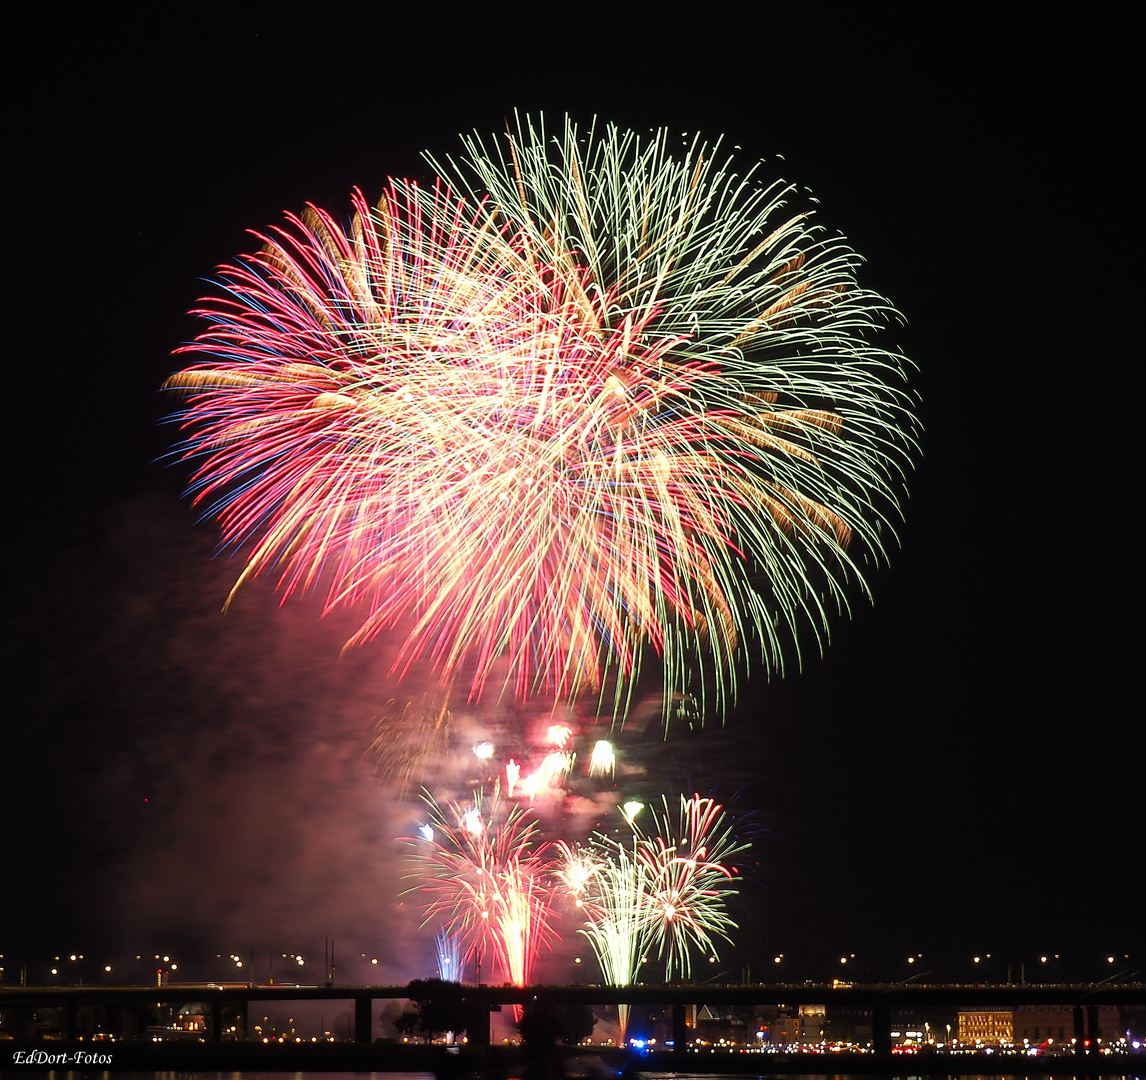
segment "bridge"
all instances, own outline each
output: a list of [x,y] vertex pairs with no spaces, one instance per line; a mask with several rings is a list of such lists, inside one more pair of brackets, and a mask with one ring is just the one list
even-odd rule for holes
[[[489,1048],[491,1011],[540,999],[552,1005],[649,1005],[671,1011],[675,1053],[684,1053],[688,1039],[686,1017],[689,1006],[735,1006],[742,1007],[814,1005],[866,1012],[872,1020],[872,1049],[878,1057],[892,1053],[892,1018],[895,1011],[936,1007],[963,1009],[1003,1009],[1034,1005],[1071,1007],[1077,1044],[1098,1045],[1100,1006],[1146,1007],[1146,984],[958,984],[928,985],[906,984],[847,985],[839,984],[657,985],[472,986],[444,983],[435,990],[464,1014],[469,1050],[479,1052]],[[152,986],[0,987],[0,1009],[17,1038],[32,1038],[35,1011],[47,1008],[60,1010],[60,1036],[66,1041],[78,1035],[77,1012],[84,1006],[101,1006],[109,1018],[131,1005],[164,1006],[177,1010],[191,1004],[200,1004],[206,1021],[205,1040],[247,1039],[247,1015],[254,1002],[353,1002],[355,1043],[372,1042],[374,1004],[381,1000],[410,999],[410,986],[315,986],[206,983]]]

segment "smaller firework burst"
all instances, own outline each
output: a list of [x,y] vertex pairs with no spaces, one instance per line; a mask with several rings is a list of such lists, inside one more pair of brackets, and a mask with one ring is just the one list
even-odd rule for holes
[[584,892],[604,868],[605,864],[600,855],[593,850],[571,845],[559,840],[558,845],[560,856],[557,868],[557,877],[577,907],[584,907]]
[[653,952],[664,962],[666,978],[690,974],[690,952],[697,948],[714,955],[717,939],[728,940],[734,925],[727,911],[728,900],[737,892],[736,873],[730,861],[745,848],[736,839],[719,803],[696,794],[688,800],[682,795],[674,811],[666,798],[661,809],[651,808],[652,826],[647,835],[635,823],[643,804],[627,802],[621,811],[633,830],[631,844],[601,833],[594,834],[586,847],[562,845],[559,877],[587,920],[580,932],[590,941],[605,980],[614,986],[635,983],[641,966]]
[[443,981],[461,983],[464,978],[464,961],[459,940],[455,935],[448,934],[444,931],[440,931],[435,938],[435,943],[438,972],[438,977]]
[[387,701],[375,723],[374,738],[364,755],[364,760],[370,763],[379,777],[389,781],[410,784],[423,772],[427,761],[440,760],[449,750],[452,719],[449,688],[439,688],[423,694],[417,701],[395,696]]
[[503,814],[496,790],[483,813],[483,799],[479,791],[470,803],[447,802],[443,807],[426,794],[433,834],[408,839],[416,884],[410,891],[422,894],[426,921],[442,917],[448,933],[464,945],[463,960],[490,952],[508,982],[522,987],[528,983],[536,955],[552,939],[548,846],[538,840],[537,821],[516,805]]
[[545,756],[536,771],[528,776],[521,782],[522,792],[532,800],[541,795],[549,794],[554,795],[561,793],[563,781],[572,769],[576,754],[565,751],[555,751]]
[[547,742],[551,745],[561,749],[565,747],[573,733],[571,728],[562,724],[556,724],[548,726],[547,735]]
[[736,927],[727,911],[727,902],[737,892],[736,871],[730,862],[746,847],[737,841],[720,805],[711,799],[694,795],[690,800],[681,796],[674,815],[666,798],[661,811],[651,807],[654,831],[640,842],[640,856],[646,864],[650,886],[646,909],[651,935],[666,966],[666,976],[671,980],[676,972],[688,976],[690,968],[689,952],[693,947],[714,954],[714,939],[731,940],[729,932]]

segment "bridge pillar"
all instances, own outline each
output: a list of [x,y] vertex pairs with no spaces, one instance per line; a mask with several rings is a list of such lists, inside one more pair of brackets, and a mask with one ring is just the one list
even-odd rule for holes
[[467,1041],[467,1046],[473,1050],[487,1050],[490,1046],[490,1011],[488,1002],[481,999],[475,1000],[467,998],[463,1003]]
[[883,1004],[874,1004],[871,1009],[872,1029],[872,1045],[873,1053],[877,1055],[890,1055],[892,1050],[891,1035],[891,1010],[889,1005]]
[[77,1021],[78,1001],[76,997],[69,995],[64,1001],[61,1007],[61,1036],[64,1041],[74,1040],[77,1034]]
[[372,1039],[372,1011],[373,1001],[369,995],[358,995],[354,997],[355,1007],[355,1041],[359,1043],[369,1043]]
[[1084,1013],[1082,1005],[1074,1005],[1073,1011],[1074,1053],[1077,1055],[1083,1054],[1085,1048],[1084,1045],[1085,1036],[1084,1029]]
[[21,1008],[9,1009],[4,1009],[9,1032],[14,1033],[16,1039],[32,1041],[35,1036],[35,1007],[22,1007]]
[[687,1022],[688,1006],[678,1002],[672,1005],[672,1031],[674,1043],[674,1051],[678,1054],[684,1054],[687,1048],[688,1034]]
[[221,1042],[221,1025],[222,1021],[219,997],[214,996],[207,1003],[207,1020],[210,1040],[214,1043]]
[[1100,1038],[1099,1005],[1089,1003],[1086,1007],[1087,1025],[1087,1038],[1089,1042],[1088,1053],[1095,1053],[1099,1052]]
[[229,1031],[229,1025],[234,1025],[233,1041],[246,1041],[248,1036],[247,1027],[247,1016],[249,1005],[245,998],[228,997],[221,1000],[220,1005],[220,1031]]

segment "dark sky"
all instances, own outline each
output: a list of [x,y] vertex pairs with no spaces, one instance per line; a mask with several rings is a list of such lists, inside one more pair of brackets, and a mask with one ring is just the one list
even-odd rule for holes
[[1133,28],[1111,12],[1089,24],[1046,11],[1000,23],[949,9],[880,14],[874,6],[715,6],[675,20],[654,6],[575,5],[527,16],[495,6],[330,5],[288,18],[282,7],[182,5],[176,14],[47,13],[9,33],[5,127],[9,285],[5,293],[7,503],[0,865],[0,967],[76,950],[109,955],[179,947],[188,956],[337,937],[397,978],[427,974],[408,958],[391,838],[400,813],[358,763],[385,684],[377,656],[337,657],[347,627],[257,585],[225,619],[218,611],[235,569],[212,556],[213,534],[179,498],[185,473],[156,462],[172,443],[158,389],[196,325],[186,316],[215,265],[248,248],[245,235],[312,201],[341,217],[353,185],[376,197],[388,175],[426,175],[420,151],[451,152],[462,130],[498,131],[514,108],[721,135],[820,197],[824,219],[867,257],[864,281],[889,296],[909,322],[892,337],[918,365],[924,454],[910,485],[902,550],[873,578],[874,602],[837,630],[827,654],[781,682],[747,684],[729,725],[664,746],[657,762],[689,761],[704,783],[743,788],[739,809],[756,811],[760,865],[737,955],[759,967],[781,952],[798,978],[835,974],[839,955],[855,953],[871,977],[906,977],[905,957],[922,952],[941,977],[963,977],[973,952],[1018,960],[1059,953],[1064,974],[1101,975],[1111,951],[1143,970],[1146,934],[1137,875],[1145,847],[1137,621],[1140,609],[1131,449],[1141,272],[1131,247],[1138,177],[1132,173]]

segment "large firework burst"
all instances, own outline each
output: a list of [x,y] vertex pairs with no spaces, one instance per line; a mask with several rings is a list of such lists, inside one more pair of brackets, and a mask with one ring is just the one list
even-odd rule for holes
[[356,193],[348,229],[316,208],[261,237],[263,250],[219,272],[227,294],[198,310],[210,327],[184,351],[201,358],[167,385],[189,392],[187,453],[200,459],[193,487],[219,517],[227,545],[252,544],[240,579],[273,570],[285,592],[322,585],[329,605],[365,604],[358,642],[395,627],[401,634],[396,669],[426,657],[449,684],[464,670],[472,699],[490,682],[571,699],[616,669],[614,706],[621,714],[646,644],[663,658],[666,687],[679,689],[698,657],[712,657],[709,697],[719,709],[728,699],[736,645],[749,638],[770,671],[782,666],[784,644],[805,631],[824,641],[831,609],[846,607],[845,586],[882,555],[915,428],[900,357],[868,340],[893,313],[886,301],[856,284],[857,254],[788,207],[793,189],[735,173],[717,148],[695,141],[675,157],[664,132],[644,140],[613,128],[582,133],[569,123],[551,140],[540,123],[525,122],[498,142],[468,139],[464,159],[447,167],[462,195],[393,182],[375,208]]

